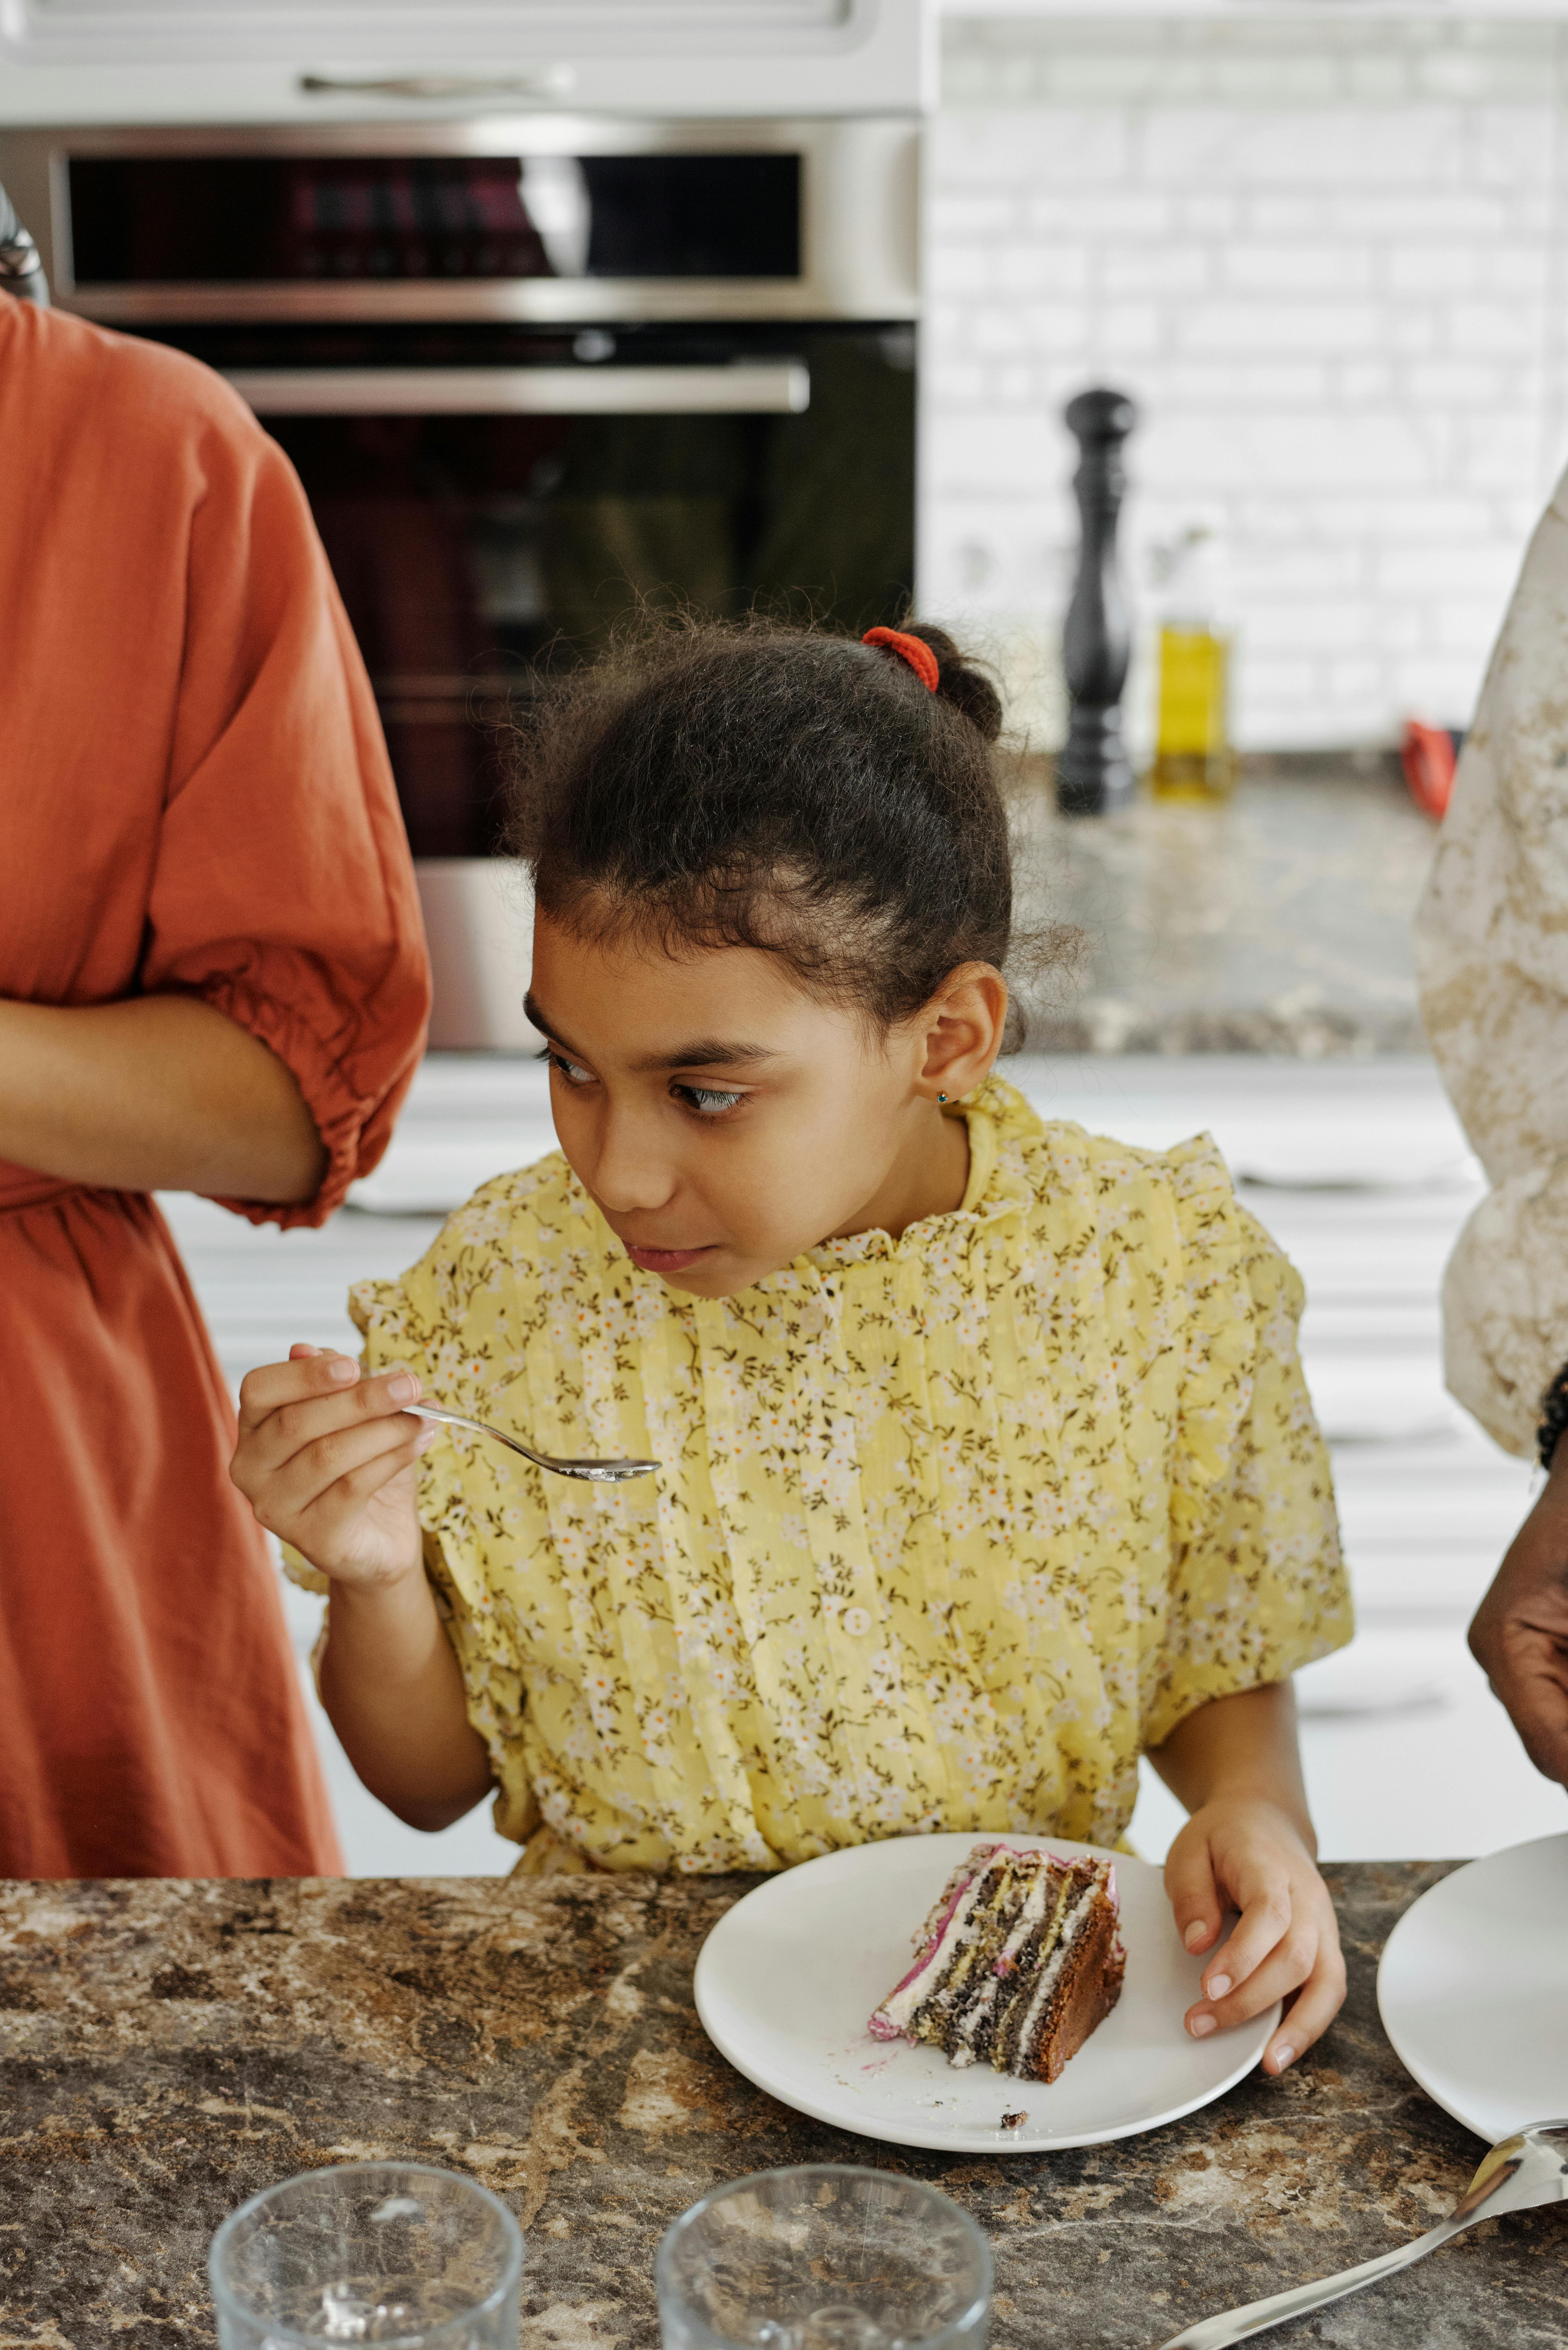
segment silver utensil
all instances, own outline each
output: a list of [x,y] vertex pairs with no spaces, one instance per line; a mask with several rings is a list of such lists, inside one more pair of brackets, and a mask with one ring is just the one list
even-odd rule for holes
[[1449,2219],[1407,2244],[1316,2282],[1293,2288],[1195,2324],[1163,2346],[1163,2350],[1222,2350],[1253,2334],[1360,2290],[1414,2263],[1477,2220],[1568,2199],[1568,2118],[1534,2124],[1492,2147]]
[[493,1439],[545,1471],[587,1482],[616,1482],[654,1472],[659,1465],[652,1460],[629,1458],[613,1459],[558,1458],[537,1452],[520,1440],[490,1424],[431,1405],[415,1403],[403,1407],[406,1415],[464,1430]]

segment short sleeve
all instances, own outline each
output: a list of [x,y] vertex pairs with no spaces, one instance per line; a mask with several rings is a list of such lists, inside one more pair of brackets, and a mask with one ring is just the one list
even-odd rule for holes
[[1350,1640],[1354,1627],[1328,1460],[1302,1371],[1297,1334],[1304,1295],[1299,1275],[1257,1220],[1237,1202],[1218,1150],[1204,1138],[1169,1154],[1182,1245],[1186,1309],[1171,1486],[1170,1570],[1162,1654],[1143,1722],[1143,1743],[1158,1747],[1195,1708],[1217,1697],[1278,1681]]
[[171,766],[150,898],[140,983],[147,992],[187,992],[212,1003],[265,1042],[294,1074],[329,1156],[323,1184],[311,1201],[282,1207],[230,1200],[222,1203],[257,1222],[319,1224],[380,1156],[421,1049],[429,1001],[428,968],[414,878],[372,694],[298,482],[286,457],[223,387],[204,388],[193,415],[199,478],[188,546],[187,628]]

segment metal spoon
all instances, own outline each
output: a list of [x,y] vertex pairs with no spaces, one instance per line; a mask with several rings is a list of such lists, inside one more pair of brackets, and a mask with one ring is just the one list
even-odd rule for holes
[[1534,2123],[1491,2147],[1449,2218],[1407,2244],[1319,2282],[1296,2287],[1197,2323],[1163,2345],[1163,2350],[1221,2350],[1255,2333],[1328,2303],[1409,2266],[1479,2220],[1568,2199],[1568,2118]]
[[487,1423],[431,1405],[416,1403],[403,1407],[406,1415],[465,1430],[492,1438],[545,1471],[587,1482],[616,1482],[654,1472],[659,1465],[653,1460],[559,1458],[542,1454],[512,1436]]

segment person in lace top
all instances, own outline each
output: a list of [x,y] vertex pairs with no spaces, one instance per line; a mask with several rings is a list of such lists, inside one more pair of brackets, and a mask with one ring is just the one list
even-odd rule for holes
[[[1167,1876],[1189,1948],[1214,1949],[1227,1905],[1243,1912],[1188,2021],[1199,2036],[1298,1994],[1268,2054],[1277,2071],[1325,2028],[1344,1975],[1295,1762],[1290,1674],[1351,1636],[1331,1482],[1296,1352],[1300,1280],[1235,1194],[1208,1138],[1151,1152],[1044,1120],[992,1070],[1006,1024],[1010,894],[1005,822],[990,761],[1001,712],[989,684],[936,629],[876,633],[867,644],[759,626],[653,637],[558,693],[525,744],[516,831],[537,885],[532,1015],[548,1040],[559,1153],[484,1186],[406,1275],[354,1290],[364,1365],[304,1346],[245,1381],[236,1479],[330,1600],[320,1685],[356,1768],[407,1819],[437,1827],[495,1788],[497,1823],[537,1866],[772,1870],[868,1839],[957,1829],[1122,1840],[1147,1752],[1191,1811]],[[654,1456],[658,1476],[611,1487],[573,1483],[400,1411],[421,1392],[558,1452]]]
[[1568,1786],[1568,474],[1557,485],[1530,544],[1463,752],[1414,934],[1423,1017],[1437,1065],[1490,1187],[1459,1234],[1443,1277],[1444,1371],[1449,1390],[1504,1451],[1538,1457],[1548,1474],[1471,1624],[1469,1642],[1540,1772]]

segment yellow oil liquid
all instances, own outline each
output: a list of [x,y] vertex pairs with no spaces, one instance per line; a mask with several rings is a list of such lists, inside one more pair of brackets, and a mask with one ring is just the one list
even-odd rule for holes
[[1157,748],[1149,779],[1156,797],[1208,802],[1224,798],[1234,786],[1236,764],[1229,735],[1229,638],[1212,631],[1166,627],[1160,630]]

